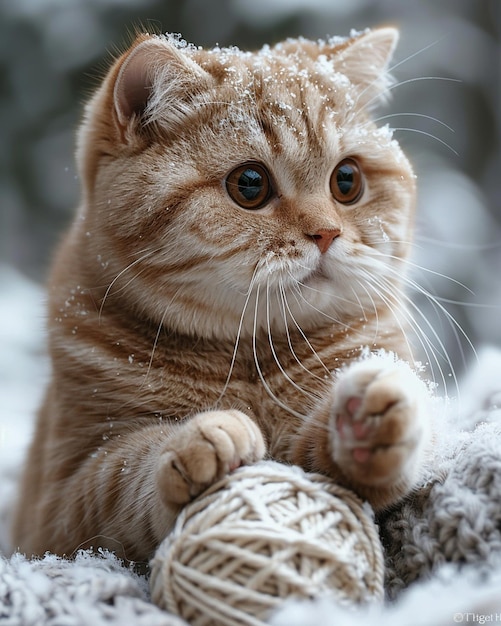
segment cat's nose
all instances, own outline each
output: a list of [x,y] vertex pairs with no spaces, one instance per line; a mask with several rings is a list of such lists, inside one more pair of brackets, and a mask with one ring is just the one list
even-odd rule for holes
[[327,252],[332,243],[341,233],[340,229],[336,228],[329,229],[320,229],[314,234],[310,236],[315,242],[320,250],[321,254]]

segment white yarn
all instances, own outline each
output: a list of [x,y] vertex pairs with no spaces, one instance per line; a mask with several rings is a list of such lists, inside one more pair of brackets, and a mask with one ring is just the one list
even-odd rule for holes
[[182,511],[173,530],[160,546],[152,562],[151,587],[153,600],[161,607],[182,617],[194,626],[259,625],[288,598],[310,598],[328,594],[341,604],[364,603],[383,598],[383,555],[371,509],[363,505],[353,493],[334,484],[318,474],[307,474],[298,468],[267,461],[241,468],[213,486]]

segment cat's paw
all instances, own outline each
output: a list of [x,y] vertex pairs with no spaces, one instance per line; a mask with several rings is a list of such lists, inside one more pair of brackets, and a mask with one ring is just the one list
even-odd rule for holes
[[262,459],[265,453],[265,444],[259,428],[249,417],[237,410],[202,412],[178,426],[177,430],[169,440],[168,449],[161,455],[157,473],[157,481],[162,500],[166,503],[184,504],[192,499],[216,481],[241,465],[250,464]]
[[427,392],[423,383],[411,369],[404,363],[372,358],[354,364],[339,376],[335,389],[335,397],[330,420],[331,447],[333,459],[342,471],[352,482],[369,487],[391,487],[395,484],[411,484],[419,469],[423,450],[428,440]]

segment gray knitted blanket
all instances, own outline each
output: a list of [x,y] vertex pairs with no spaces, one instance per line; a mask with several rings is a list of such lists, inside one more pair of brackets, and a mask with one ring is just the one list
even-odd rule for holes
[[[384,624],[388,626],[411,626],[501,622],[501,352],[491,351],[465,385],[475,387],[475,393],[469,395],[461,415],[450,409],[447,416],[440,416],[434,461],[418,490],[379,519],[380,532],[386,555],[386,577],[387,601],[383,607],[349,611],[337,607],[325,600],[287,605],[270,621],[276,626],[353,626],[357,624]],[[109,553],[94,555],[82,552],[72,562],[47,554],[43,560],[28,560],[17,554],[9,556],[4,549],[5,556],[0,556],[0,623],[19,626],[106,626],[114,624],[132,626],[181,626],[184,622],[160,610],[150,602],[147,579],[134,573]],[[2,476],[0,466],[0,539],[9,508],[7,495],[14,493],[15,476]],[[11,490],[5,490],[5,483],[11,480]]]

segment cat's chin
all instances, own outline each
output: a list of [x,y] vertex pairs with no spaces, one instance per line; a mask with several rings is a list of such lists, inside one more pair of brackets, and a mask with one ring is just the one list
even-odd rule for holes
[[321,266],[320,266],[310,272],[301,282],[306,286],[311,287],[315,287],[328,284],[332,282],[332,278],[327,273]]
[[[298,283],[302,298],[290,298],[295,319],[299,322],[303,329],[313,328],[334,322],[345,324],[351,318],[360,316],[364,300],[368,294],[363,290],[355,295],[354,286],[359,282],[339,267],[321,266],[312,271]],[[373,305],[373,301],[369,299],[368,306]]]
[[331,267],[328,264],[320,263],[317,266],[299,280],[298,283],[310,291],[312,296],[315,291],[319,293],[326,291],[324,293],[331,295],[333,291],[340,287],[339,283],[340,279],[339,272],[335,272],[335,268]]

